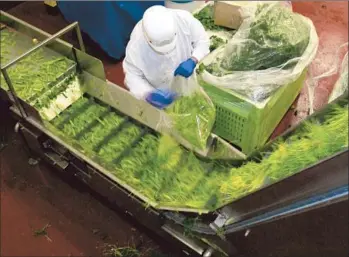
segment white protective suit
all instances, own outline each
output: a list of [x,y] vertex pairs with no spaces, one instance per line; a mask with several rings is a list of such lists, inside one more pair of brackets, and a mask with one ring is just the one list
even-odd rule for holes
[[142,29],[142,20],[136,25],[131,35],[131,37],[126,49],[126,56],[123,63],[123,67],[125,75],[125,84],[136,98],[143,99],[152,91],[156,88],[161,89],[169,89],[171,82],[174,77],[174,72],[181,63],[191,57],[195,58],[199,61],[209,53],[209,38],[200,22],[196,19],[187,11],[182,10],[168,9],[173,15],[176,25],[177,32],[176,39],[176,48],[171,52],[167,54],[160,54],[154,51],[148,43]]

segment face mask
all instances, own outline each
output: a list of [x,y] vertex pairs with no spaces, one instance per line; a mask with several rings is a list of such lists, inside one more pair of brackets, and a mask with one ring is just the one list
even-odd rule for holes
[[152,49],[152,50],[158,54],[162,55],[166,55],[171,53],[176,49],[176,45],[174,44],[174,45],[170,51],[165,52],[157,50],[157,49],[165,46],[169,46],[174,43],[175,43],[176,37],[176,32],[173,39],[171,40],[164,41],[162,42],[158,45],[151,41],[147,34],[145,28],[144,30],[144,26],[142,26],[143,30],[143,33],[148,44]]
[[164,53],[156,52],[159,54],[164,55],[168,55],[174,52],[176,48],[176,45],[171,51]]
[[151,43],[148,42],[148,44],[152,49],[153,51],[160,55],[167,55],[173,52],[175,52],[173,51],[177,48],[176,47],[175,45],[170,51],[166,52],[162,52],[158,51],[153,47]]

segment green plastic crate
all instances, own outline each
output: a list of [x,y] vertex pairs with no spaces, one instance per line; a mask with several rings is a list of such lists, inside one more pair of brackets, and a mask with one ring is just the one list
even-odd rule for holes
[[216,120],[213,132],[217,135],[232,143],[241,150],[244,154],[248,155],[265,144],[278,124],[281,120],[296,98],[302,88],[306,75],[306,69],[296,81],[280,88],[270,97],[261,103],[255,103],[236,93],[207,84],[201,80],[200,83],[212,100],[216,107]]

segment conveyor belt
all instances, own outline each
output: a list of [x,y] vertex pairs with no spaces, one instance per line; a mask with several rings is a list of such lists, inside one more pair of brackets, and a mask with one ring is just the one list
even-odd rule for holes
[[[210,178],[214,163],[199,160],[194,155],[187,152],[180,148],[180,162],[170,169],[167,160],[162,160],[158,153],[159,144],[161,142],[158,135],[136,121],[122,114],[90,96],[85,95],[63,112],[51,122],[54,128],[47,126],[50,130],[64,138],[66,141],[81,145],[84,153],[90,156],[96,160],[102,165],[108,167],[111,173],[121,179],[130,186],[133,186],[136,190],[145,194],[154,200],[166,204],[166,195],[175,195],[178,188],[176,184],[181,182],[181,177],[185,177],[188,172],[188,161],[194,161],[202,170],[201,176],[192,181],[187,181],[192,184],[190,191],[195,192],[200,191],[204,185]],[[172,199],[179,204],[177,207],[182,207],[186,206],[186,202],[181,202],[182,199]],[[207,192],[211,195],[216,192]]]
[[[301,201],[347,184],[347,157],[347,140],[342,140],[347,123],[347,115],[340,113],[338,121],[333,128],[325,121],[331,118],[328,114],[332,107],[314,116],[317,122],[327,125],[330,130],[340,127],[330,138],[331,150],[328,156],[317,150],[328,149],[314,146],[321,145],[321,139],[313,145],[309,144],[311,150],[320,154],[310,162],[306,161],[303,167],[295,170],[285,166],[272,174],[268,172],[272,167],[259,165],[263,158],[268,159],[278,145],[268,145],[257,158],[250,159],[248,169],[240,170],[231,163],[201,159],[182,147],[165,149],[173,142],[164,140],[159,135],[165,131],[158,130],[157,125],[163,113],[142,101],[138,101],[128,92],[105,80],[104,70],[101,62],[66,43],[62,41],[51,42],[48,48],[59,54],[60,58],[70,57],[73,66],[46,78],[47,83],[38,90],[38,96],[51,95],[47,90],[59,85],[52,84],[65,78],[64,74],[71,69],[75,70],[72,60],[79,61],[79,77],[85,91],[85,96],[66,109],[51,121],[42,121],[39,115],[28,115],[24,120],[17,102],[11,109],[20,119],[17,128],[22,127],[31,148],[52,163],[64,163],[60,168],[79,178],[102,195],[113,201],[124,210],[155,231],[164,230],[202,255],[207,245],[220,248],[227,252],[229,244],[224,240],[224,234],[266,222],[269,218],[291,213],[287,206],[297,213],[302,207],[297,207]],[[42,41],[55,39],[62,31],[51,36],[17,19],[17,27],[22,26],[22,31],[29,31]],[[313,123],[289,131],[281,139],[284,143],[283,147],[287,147],[294,141]],[[186,229],[196,234],[196,242],[191,244],[185,234]],[[227,157],[242,157],[238,153],[228,148],[222,148],[228,151]],[[35,74],[33,68],[22,73],[29,76]],[[30,102],[35,104],[36,94],[29,95]],[[343,144],[338,146],[333,138],[338,136]],[[344,111],[348,103],[347,99],[340,105]],[[2,13],[1,19],[8,17],[11,21],[16,19]],[[197,242],[205,242],[201,248],[194,247]],[[187,228],[188,220],[195,220],[192,226]],[[281,162],[290,164],[289,160],[283,158]],[[308,152],[303,151],[304,158]],[[266,218],[265,213],[272,214]],[[217,141],[224,145],[225,141]],[[345,199],[345,193],[340,199]]]
[[[66,110],[52,122],[55,128],[47,127],[54,133],[61,136],[63,140],[73,145],[79,145],[83,153],[92,158],[99,164],[107,168],[110,173],[156,204],[154,207],[168,210],[175,209],[179,210],[187,208],[199,212],[208,212],[222,205],[220,191],[224,182],[235,175],[228,172],[235,166],[231,164],[219,161],[201,160],[191,153],[181,148],[169,148],[166,154],[166,148],[171,142],[164,141],[166,145],[161,145],[163,138],[159,138],[158,135],[136,121],[94,98],[86,95]],[[250,192],[249,190],[255,190],[248,185],[244,188],[238,184],[240,191],[231,188],[232,200],[241,198]],[[249,174],[240,174],[236,168],[236,179],[247,179],[252,184],[259,181],[259,176],[253,177]],[[264,184],[257,184],[257,187],[264,187]],[[258,170],[250,170],[258,175]],[[284,176],[281,171],[276,176]]]
[[[163,114],[141,101],[135,100],[128,92],[100,79],[96,79],[97,72],[91,69],[92,57],[88,57],[89,61],[82,62],[85,68],[79,76],[86,90],[86,96],[64,111],[51,122],[45,122],[46,127],[39,121],[32,122],[40,125],[40,130],[49,130],[53,136],[59,136],[63,145],[79,152],[79,156],[83,159],[89,160],[93,167],[101,168],[113,180],[155,208],[180,211],[189,211],[199,213],[208,213],[284,178],[301,170],[292,170],[287,174],[283,174],[283,170],[273,174],[268,173],[264,165],[263,172],[259,169],[258,162],[253,161],[250,170],[240,170],[230,163],[200,159],[191,152],[177,146],[167,152],[159,151],[159,147],[171,145],[171,142],[165,142],[163,146],[156,132],[157,118]],[[48,91],[56,86],[57,80],[61,81],[65,78],[64,74],[75,75],[69,71],[74,70],[75,63],[49,49],[47,56],[67,60],[68,68],[62,72],[51,73],[46,82],[37,92],[29,96],[30,103],[35,102],[35,97],[49,95]],[[23,74],[34,76],[36,69],[29,71],[23,69]],[[311,164],[315,164],[318,159],[314,158],[314,163],[306,162],[305,166]],[[269,175],[275,175],[274,180],[270,180]],[[42,60],[53,60],[42,56]],[[265,150],[272,152],[271,147]],[[146,119],[153,119],[149,123]],[[46,54],[46,48],[42,49]]]

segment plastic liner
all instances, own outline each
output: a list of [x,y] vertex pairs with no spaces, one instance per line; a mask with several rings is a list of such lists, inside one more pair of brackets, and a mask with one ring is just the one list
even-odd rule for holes
[[214,3],[213,1],[209,1],[206,3],[198,9],[193,12],[194,17],[200,21],[204,27],[206,32],[210,38],[210,52],[214,51],[215,50],[219,47],[225,45],[226,45],[227,41],[232,38],[232,37],[235,33],[236,29],[231,29],[219,26],[214,24]]
[[288,5],[281,4],[278,2],[273,3],[267,2],[257,2],[254,4],[248,5],[241,8],[241,14],[244,19],[242,24],[237,32],[225,47],[219,48],[215,51],[203,61],[204,69],[200,72],[205,82],[216,86],[234,91],[246,97],[255,102],[260,102],[266,99],[281,86],[289,84],[296,80],[312,61],[316,54],[318,46],[318,36],[311,20],[301,15],[292,12]]
[[[187,79],[176,75],[171,84],[171,90],[179,96],[174,103],[165,110],[166,113],[169,119],[161,119],[159,126],[167,126],[171,133],[184,139],[194,148],[202,150],[206,150],[207,141],[211,133],[215,120],[215,108],[213,103],[200,86],[198,85],[195,74]],[[166,120],[168,122],[162,122]]]
[[331,102],[347,92],[348,92],[348,52],[347,52],[341,66],[341,74],[333,89],[331,94],[329,98],[329,102]]
[[[311,69],[309,69],[309,77],[306,81],[307,90],[309,105],[309,113],[311,114],[315,111],[314,104],[315,92],[318,87],[323,83],[332,77],[338,74],[339,78],[333,88],[328,101],[331,102],[336,98],[343,94],[347,91],[348,85],[348,49],[349,43],[345,42],[336,49],[334,56],[332,63],[325,65],[330,68],[320,70],[320,73],[318,68],[314,71]],[[316,63],[314,67],[318,67]],[[319,62],[322,62],[321,58]],[[317,60],[313,61],[316,62]]]

